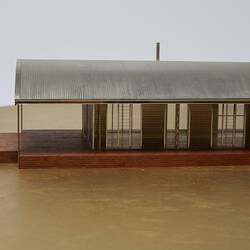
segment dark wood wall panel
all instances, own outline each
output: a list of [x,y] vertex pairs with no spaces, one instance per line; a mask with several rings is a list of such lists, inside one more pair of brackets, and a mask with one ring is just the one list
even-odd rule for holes
[[91,147],[92,147],[92,138],[93,122],[93,105],[87,104],[87,129],[88,127],[87,132],[87,139]]
[[212,133],[213,138],[212,142],[212,146],[214,149],[217,145],[218,129],[218,104],[213,104],[212,107],[212,114],[213,118],[212,118],[213,120],[212,127],[213,125],[212,130],[213,130]]
[[190,107],[190,148],[193,149],[206,149],[210,148],[211,142],[211,125],[212,109],[212,105],[208,104],[191,104]]
[[246,122],[245,126],[246,124],[245,130],[246,128],[245,141],[245,147],[249,149],[250,147],[250,104],[245,104],[245,114],[246,116],[245,120],[246,118]]
[[88,104],[82,104],[82,128],[85,136],[87,136],[88,132]]
[[164,104],[143,104],[142,107],[142,148],[145,149],[163,149],[164,147]]
[[95,149],[105,149],[106,147],[106,133],[107,115],[107,105],[105,104],[96,104],[95,107]]

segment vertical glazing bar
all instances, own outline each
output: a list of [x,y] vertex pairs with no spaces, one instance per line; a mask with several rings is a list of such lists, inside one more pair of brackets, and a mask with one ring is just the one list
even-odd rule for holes
[[143,113],[142,104],[140,104],[140,148],[142,148],[142,140],[143,130],[142,132],[143,126],[142,127],[143,120]]
[[213,128],[214,114],[214,107],[215,106],[211,105],[211,122],[210,127],[211,125],[210,132],[211,130],[210,135],[210,147],[212,150],[213,146]]
[[180,104],[176,104],[176,108],[175,112],[176,110],[175,117],[175,147],[178,148],[179,146],[179,126],[180,110]]
[[92,122],[90,119],[91,115],[90,117],[90,106],[91,105],[87,104],[87,110],[88,124],[87,132],[88,142],[90,143],[91,142],[90,129],[90,125]]
[[96,149],[95,148],[95,104],[92,104],[93,109],[92,112],[92,150]]
[[226,107],[225,113],[226,111],[225,118],[225,122],[224,137],[224,144],[227,145],[228,141],[229,134],[228,123],[228,108],[229,104],[225,104],[225,109]]
[[84,135],[84,110],[83,105],[85,104],[82,104],[82,135]]
[[222,104],[222,112],[221,119],[222,117],[222,122],[221,127],[222,125],[221,130],[221,146],[223,146],[224,142],[224,104]]
[[92,122],[91,116],[92,118],[91,110],[91,106],[92,105],[88,104],[88,139],[91,144],[92,137],[91,130],[92,124],[91,126]]
[[98,146],[100,151],[101,149],[101,139],[102,135],[101,130],[101,108],[99,103],[98,106]]
[[111,139],[112,141],[111,143],[113,146],[114,142],[114,107],[112,103],[111,105]]
[[225,104],[226,108],[225,121],[225,141],[227,141],[228,129],[228,105],[230,104]]
[[133,104],[129,104],[129,146],[131,149],[132,145],[132,112]]
[[188,105],[188,120],[187,118],[188,122],[187,129],[188,129],[187,133],[188,135],[187,134],[188,138],[188,145],[187,146],[189,150],[190,146],[190,133],[191,121],[191,117],[190,104],[186,104]]
[[243,130],[243,143],[245,147],[246,144],[246,121],[247,111],[246,104],[244,104],[244,115]]
[[123,144],[123,138],[124,134],[123,136],[124,128],[124,104],[122,104],[122,115],[121,113],[122,119],[121,132],[122,133],[121,140],[121,144]]
[[120,104],[117,104],[117,145],[120,145],[120,118],[119,120],[120,116]]
[[124,124],[124,104],[121,105],[122,109],[122,115],[121,113],[122,117],[122,121],[121,130],[123,134]]
[[233,124],[232,139],[232,147],[236,146],[235,145],[236,139],[236,116],[237,108],[236,104],[234,104],[233,109]]

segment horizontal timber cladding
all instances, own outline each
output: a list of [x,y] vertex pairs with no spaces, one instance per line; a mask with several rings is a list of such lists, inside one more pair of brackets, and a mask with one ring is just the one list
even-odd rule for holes
[[145,149],[163,149],[164,147],[164,108],[165,104],[142,104],[142,148]]
[[245,147],[249,149],[250,147],[250,104],[245,104],[245,132],[246,130],[245,135]]
[[193,149],[209,149],[211,145],[211,132],[212,110],[212,105],[210,104],[190,104],[190,148]]
[[107,117],[107,104],[97,104],[93,106],[96,108],[95,109],[95,113],[94,122],[95,122],[94,127],[94,134],[95,138],[94,141],[95,149],[105,149],[106,147],[106,135]]

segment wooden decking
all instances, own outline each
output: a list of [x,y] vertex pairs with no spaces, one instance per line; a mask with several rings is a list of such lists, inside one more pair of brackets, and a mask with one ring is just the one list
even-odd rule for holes
[[[21,138],[21,150],[19,156],[19,168],[70,168],[93,167],[134,167],[138,168],[153,167],[168,167],[175,166],[179,167],[186,166],[220,166],[243,165],[250,165],[250,150],[208,150],[204,151],[176,150],[149,151],[135,150],[122,150],[92,151],[83,136],[81,130],[35,130],[30,131],[24,131]],[[0,134],[0,162],[17,162],[17,136],[14,132],[10,134]]]
[[0,133],[0,163],[13,163],[17,162],[18,157],[17,150],[17,134],[15,133]]

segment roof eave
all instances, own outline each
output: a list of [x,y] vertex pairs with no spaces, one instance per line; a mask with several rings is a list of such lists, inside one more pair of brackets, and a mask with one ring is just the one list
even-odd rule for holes
[[93,100],[87,99],[83,100],[73,99],[66,100],[66,99],[25,99],[16,98],[15,100],[15,104],[43,104],[47,103],[48,104],[63,103],[67,104],[71,103],[78,104],[76,103],[83,104],[99,104],[120,103],[136,103],[140,104],[153,103],[183,103],[190,104],[201,103],[205,104],[208,103],[212,104],[223,103],[250,103],[250,98],[246,98],[236,99],[235,98],[229,99],[227,98],[213,99],[195,98],[191,99],[150,99],[152,100],[146,99],[111,99],[107,100],[103,99],[104,100],[98,99],[91,99]]

